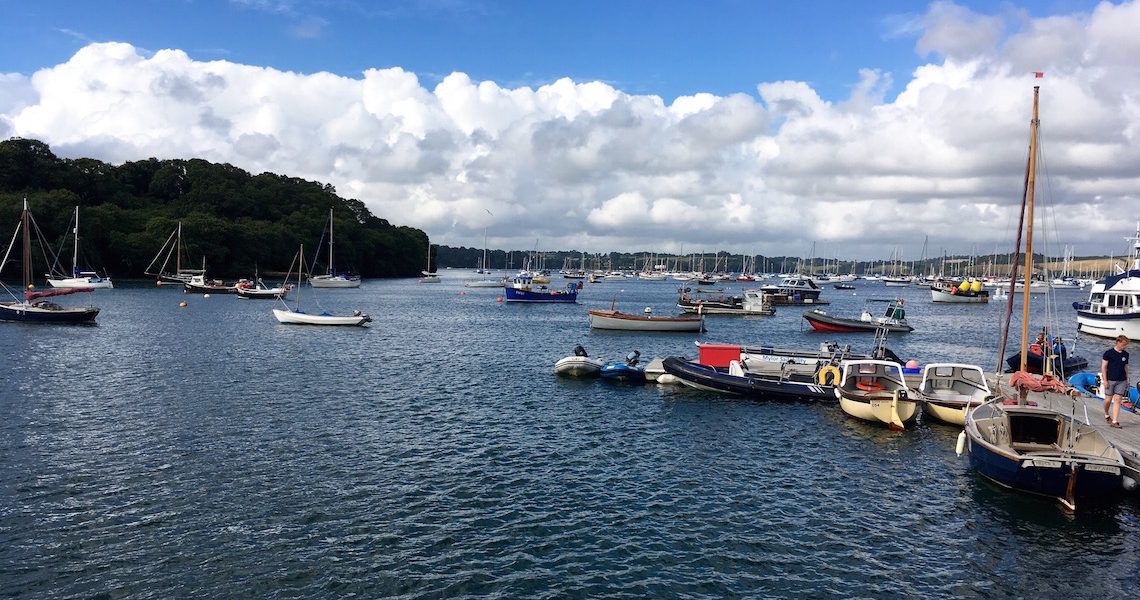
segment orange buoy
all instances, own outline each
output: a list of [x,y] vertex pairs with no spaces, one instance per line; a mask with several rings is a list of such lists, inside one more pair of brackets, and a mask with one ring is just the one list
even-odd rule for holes
[[498,296],[496,301],[499,303],[501,303],[503,302],[503,298],[502,296]]
[[179,304],[180,309],[181,308],[183,308],[187,307],[188,303],[186,301],[181,301]]

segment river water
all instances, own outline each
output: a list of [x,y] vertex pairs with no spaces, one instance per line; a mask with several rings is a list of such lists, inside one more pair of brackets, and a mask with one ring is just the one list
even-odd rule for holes
[[[92,301],[103,309],[94,328],[0,324],[0,596],[45,598],[296,597],[726,597],[1133,596],[1140,587],[1140,505],[1136,497],[1069,517],[1049,501],[1007,492],[980,479],[953,450],[958,429],[924,421],[902,434],[848,418],[835,404],[782,404],[739,400],[668,386],[631,387],[554,377],[551,365],[580,343],[594,355],[695,356],[694,339],[813,348],[826,339],[868,349],[869,336],[811,334],[795,306],[766,318],[711,317],[705,334],[631,334],[590,332],[584,312],[588,306],[673,313],[675,281],[588,284],[577,306],[501,305],[498,290],[464,290],[465,272],[445,271],[441,285],[421,285],[412,280],[366,281],[359,290],[304,291],[335,312],[360,308],[375,318],[369,329],[308,328],[276,324],[268,302],[193,296],[140,284],[96,293]],[[856,315],[867,298],[902,293],[915,332],[892,337],[888,344],[903,358],[994,364],[999,304],[936,306],[926,290],[861,283],[854,293],[825,289],[832,313]],[[1070,339],[1070,351],[1095,359],[1108,343],[1075,335],[1071,303],[1086,292],[1057,293],[1058,331]]]

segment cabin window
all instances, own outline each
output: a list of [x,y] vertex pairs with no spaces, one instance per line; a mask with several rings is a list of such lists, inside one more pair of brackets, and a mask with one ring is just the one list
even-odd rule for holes
[[1020,443],[1050,445],[1056,443],[1058,434],[1058,428],[1057,421],[1049,417],[1022,415],[1010,415],[1009,419],[1010,427],[1010,438],[1012,443]]
[[1105,298],[1105,293],[1093,293],[1090,302],[1093,303],[1102,303]]
[[954,368],[947,366],[942,366],[934,368],[934,376],[941,378],[946,378],[954,376]]

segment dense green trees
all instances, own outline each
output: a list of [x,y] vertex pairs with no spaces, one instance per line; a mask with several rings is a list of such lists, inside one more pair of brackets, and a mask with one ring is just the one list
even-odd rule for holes
[[337,270],[352,270],[366,277],[411,276],[422,270],[428,237],[419,229],[394,226],[370,213],[361,201],[337,197],[333,186],[270,173],[252,175],[230,164],[215,164],[202,160],[145,160],[112,165],[91,159],[60,159],[41,141],[15,138],[0,142],[0,233],[7,241],[18,219],[23,197],[27,198],[41,230],[52,244],[60,244],[67,233],[74,206],[81,206],[82,256],[88,265],[118,277],[142,277],[146,267],[180,220],[183,226],[183,240],[187,255],[195,265],[204,258],[212,276],[249,276],[256,265],[261,271],[284,271],[302,242],[311,260],[327,223],[329,207],[334,209]]

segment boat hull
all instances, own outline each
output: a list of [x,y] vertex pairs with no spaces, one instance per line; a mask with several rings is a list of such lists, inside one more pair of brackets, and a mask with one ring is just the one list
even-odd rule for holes
[[47,279],[48,283],[54,288],[63,288],[67,289],[76,288],[84,288],[109,289],[114,287],[111,279],[99,277],[79,277],[77,278],[55,279]]
[[657,332],[699,332],[703,330],[704,322],[703,316],[681,316],[677,317],[667,316],[637,315],[605,310],[588,310],[590,327],[594,329]]
[[35,303],[13,302],[0,303],[0,320],[31,323],[54,323],[58,324],[75,323],[93,323],[101,309],[91,307],[75,308],[66,308],[51,304],[51,307],[39,306]]
[[[1067,504],[1070,496],[1076,499],[1095,500],[1113,497],[1122,489],[1122,470],[1118,467],[1097,465],[1093,468],[1105,468],[1109,471],[1089,470],[1088,465],[1055,457],[1035,458],[1031,456],[1015,457],[1001,452],[977,439],[972,431],[967,427],[967,449],[971,466],[981,475],[1002,486],[1029,493],[1053,498]],[[1069,493],[1069,486],[1076,470],[1072,493]]]
[[989,295],[988,291],[964,293],[957,293],[953,294],[939,289],[931,288],[932,301],[938,303],[988,303],[989,299]]
[[568,356],[557,361],[554,367],[554,372],[559,375],[572,376],[598,376],[604,363],[601,359],[579,356]]
[[808,321],[812,328],[817,331],[831,333],[851,333],[868,332],[873,333],[882,326],[889,332],[911,332],[914,328],[908,325],[891,323],[879,323],[875,321],[866,321],[837,317],[818,311],[814,310],[803,313],[803,318]]
[[322,275],[316,276],[309,279],[310,286],[316,288],[356,288],[360,287],[361,281],[359,277],[347,277],[337,276]]
[[742,375],[733,375],[726,370],[694,362],[678,357],[670,357],[663,361],[662,366],[665,372],[675,377],[686,386],[702,390],[760,399],[779,401],[822,401],[833,397],[833,386],[818,385],[810,377],[798,378],[782,378],[778,376],[766,376],[750,373]]
[[[1066,375],[1076,373],[1088,367],[1088,361],[1081,356],[1075,355],[1070,355],[1062,362],[1054,360],[1053,365],[1061,367],[1060,372]],[[1026,364],[1026,371],[1035,374],[1041,374],[1043,371],[1044,358],[1042,355],[1030,352]],[[1017,352],[1006,359],[1007,368],[1007,372],[1011,372],[1019,370],[1020,366],[1021,352]]]
[[190,283],[184,283],[184,293],[217,294],[236,294],[237,290],[235,286],[214,285],[202,285]]
[[240,297],[250,299],[267,299],[271,300],[284,298],[287,292],[283,288],[261,289],[250,289],[236,288],[235,293]]
[[917,414],[918,403],[912,399],[888,397],[870,397],[866,399],[857,399],[841,394],[839,398],[841,409],[850,416],[863,420],[885,424],[896,429],[900,429],[907,423],[913,420]]
[[622,362],[615,362],[603,364],[599,372],[600,377],[607,380],[624,383],[635,384],[644,384],[646,381],[644,370],[635,366]]
[[514,303],[576,303],[577,295],[577,291],[561,290],[539,291],[518,289],[513,287],[508,286],[504,288],[504,301]]
[[1087,310],[1077,310],[1077,327],[1080,332],[1104,338],[1114,338],[1123,334],[1131,339],[1140,339],[1140,312],[1130,314],[1112,315],[1097,314]]
[[967,404],[955,403],[941,403],[936,401],[926,400],[924,403],[924,414],[944,423],[953,425],[964,426],[967,413],[971,407]]
[[368,315],[334,316],[336,315],[316,315],[292,311],[273,309],[273,314],[281,324],[313,325],[320,326],[363,326],[372,320]]

